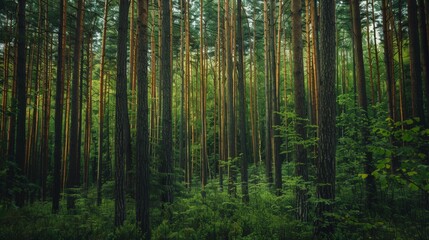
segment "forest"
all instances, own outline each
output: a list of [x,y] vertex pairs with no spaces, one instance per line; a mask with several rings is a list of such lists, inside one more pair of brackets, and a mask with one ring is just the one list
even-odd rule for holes
[[429,239],[429,2],[425,0],[69,0],[2,0],[0,4],[0,239],[314,239]]

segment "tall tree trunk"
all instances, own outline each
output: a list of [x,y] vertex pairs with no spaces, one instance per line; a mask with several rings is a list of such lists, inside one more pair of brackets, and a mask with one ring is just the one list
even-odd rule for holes
[[[8,38],[5,39],[4,50],[4,63],[3,61],[4,67],[4,78],[2,94],[2,114],[0,134],[0,138],[4,140],[1,144],[0,149],[0,155],[5,156],[6,156],[7,152],[7,140],[6,142],[7,136],[7,120],[8,118],[6,113],[7,109],[8,102],[9,80],[9,70],[10,48],[10,43],[9,45],[10,39]],[[8,18],[7,16],[5,29],[9,31],[4,35],[8,35],[12,26],[9,26],[9,16]],[[4,160],[0,160],[0,166],[4,166],[3,164],[5,163],[6,159],[2,159]]]
[[[390,15],[389,10],[390,6],[388,4],[387,0],[382,0],[382,9],[383,29],[384,41],[383,39],[384,51],[384,57],[386,68],[386,81],[388,101],[388,109],[390,118],[393,123],[397,121],[395,106],[396,106],[395,101],[394,93],[396,88],[395,86],[393,72],[393,44],[391,36],[392,35],[391,31],[392,27],[389,20]],[[394,173],[399,166],[399,163],[397,157],[393,156],[392,159],[392,170]],[[392,137],[391,142],[395,144]]]
[[235,167],[233,161],[236,156],[235,135],[234,102],[233,87],[234,89],[233,78],[232,48],[231,45],[232,42],[231,29],[232,28],[230,11],[229,0],[225,0],[225,42],[226,67],[227,89],[226,93],[227,103],[227,121],[228,157],[228,161],[232,161],[229,165],[229,176],[228,193],[235,196],[236,192],[236,188],[234,180],[235,178]]
[[72,86],[71,111],[70,142],[70,148],[69,171],[67,179],[67,187],[69,190],[68,194],[70,194],[67,198],[67,209],[75,209],[75,201],[76,197],[72,195],[76,194],[76,188],[78,188],[80,184],[80,175],[79,148],[78,144],[79,124],[79,78],[79,64],[81,53],[82,40],[83,24],[83,18],[84,0],[79,0],[77,10],[77,19],[75,35],[75,41],[73,59],[73,67]]
[[120,0],[119,7],[119,17],[117,51],[117,69],[116,92],[116,125],[115,144],[116,148],[115,163],[115,226],[117,227],[123,225],[126,213],[125,208],[125,161],[130,157],[129,148],[129,118],[128,114],[127,91],[127,40],[129,0]]
[[63,103],[64,99],[63,96],[64,88],[65,66],[65,55],[66,33],[66,24],[67,10],[66,12],[67,4],[67,0],[59,0],[60,7],[59,10],[60,21],[58,39],[58,51],[56,80],[55,115],[55,127],[54,160],[53,182],[52,205],[52,213],[58,213],[59,209],[59,205],[61,185],[61,173],[62,151],[62,133],[63,111]]
[[[372,105],[375,105],[375,92],[373,74],[373,67],[372,50],[370,36],[370,26],[369,7],[369,0],[366,0],[366,36],[368,55],[369,73],[370,83],[371,97],[371,101]],[[374,33],[375,35],[375,31],[374,29]]]
[[239,104],[239,118],[240,144],[242,156],[241,157],[241,181],[242,195],[243,202],[249,202],[248,185],[248,163],[249,155],[247,147],[246,109],[245,87],[244,58],[243,42],[242,23],[242,0],[237,0],[237,30],[236,43],[238,55],[238,82]]
[[312,93],[313,99],[312,97],[313,115],[315,116],[312,124],[318,124],[319,112],[319,91],[318,89],[319,85],[320,67],[320,59],[319,54],[320,56],[319,39],[319,20],[317,4],[317,0],[310,0],[310,14],[312,26],[312,30],[313,52],[313,64],[312,62],[313,68],[313,81],[312,85],[313,85]]
[[162,140],[161,144],[163,148],[160,155],[161,157],[161,164],[160,169],[162,190],[161,197],[161,201],[164,203],[173,203],[173,174],[172,129],[172,82],[170,58],[171,57],[170,40],[170,14],[171,8],[169,0],[162,0],[162,12],[161,16],[162,18],[161,41],[161,66],[160,77],[163,91],[162,98]]
[[136,157],[136,219],[138,226],[143,234],[144,239],[150,239],[149,202],[150,173],[149,136],[148,116],[149,112],[148,105],[148,33],[148,9],[149,4],[148,0],[138,0],[138,17],[137,26],[138,36],[137,40],[138,44],[137,53],[137,92],[138,90],[137,98],[138,102],[137,107],[137,122]]
[[71,80],[71,66],[69,57],[70,55],[70,48],[68,48],[67,51],[65,59],[67,59],[66,69],[66,75],[67,79],[66,86],[66,97],[65,95],[66,102],[65,110],[64,139],[63,154],[62,175],[62,188],[64,194],[67,180],[66,182],[67,176],[67,169],[69,150],[69,142],[70,126],[69,128],[70,122],[70,96],[71,88],[70,84]]
[[427,15],[429,15],[429,12],[425,12],[425,8],[429,10],[428,6],[429,2],[423,0],[419,0],[419,10],[420,22],[419,22],[421,50],[421,56],[423,72],[423,76],[425,87],[424,94],[426,98],[426,103],[427,119],[425,119],[426,124],[429,124],[429,51],[428,34],[429,34],[428,30],[429,22],[426,24],[427,19]]
[[204,38],[204,34],[203,23],[204,19],[203,12],[203,0],[200,0],[200,69],[201,67],[200,74],[200,78],[201,86],[200,90],[201,94],[200,93],[201,121],[202,125],[201,136],[201,179],[202,189],[204,192],[204,188],[207,183],[208,177],[208,165],[207,142],[206,138],[207,134],[206,104],[206,93],[207,89],[206,85],[205,72],[206,70],[205,63],[204,44],[205,46]]
[[[18,26],[17,47],[18,51],[17,52],[16,92],[17,103],[16,126],[16,131],[15,156],[16,162],[21,171],[24,170],[25,158],[26,154],[25,133],[26,129],[25,124],[25,116],[27,105],[26,82],[26,71],[25,73],[26,65],[26,19],[25,10],[26,0],[18,0],[18,17],[17,22]],[[21,189],[16,197],[16,203],[18,207],[22,207],[24,205],[25,197],[25,193]]]
[[371,5],[372,19],[372,23],[374,34],[374,44],[375,58],[376,64],[377,82],[377,92],[378,102],[381,102],[381,96],[382,94],[381,89],[380,70],[378,53],[377,34],[376,22],[375,15],[374,0],[371,0]]
[[86,191],[89,184],[89,164],[91,157],[91,143],[92,135],[91,137],[92,115],[92,63],[93,59],[92,44],[92,34],[89,34],[87,41],[88,41],[87,46],[88,44],[87,51],[87,77],[86,100],[86,116],[85,128],[84,151],[84,185]]
[[314,237],[319,238],[327,237],[332,239],[334,231],[334,225],[332,217],[325,215],[333,212],[335,196],[335,181],[336,177],[335,170],[336,132],[335,122],[336,118],[336,98],[335,85],[336,67],[335,69],[336,43],[335,32],[336,32],[335,9],[335,1],[329,0],[324,0],[320,2],[320,65],[319,92],[319,142],[318,157],[316,161],[316,193],[318,201],[316,208],[316,215],[317,219],[315,222]]
[[269,30],[268,7],[268,0],[264,0],[264,58],[265,80],[265,93],[266,97],[265,108],[265,121],[266,119],[265,128],[265,171],[267,179],[268,184],[271,186],[273,182],[272,169],[272,107],[271,86],[272,82],[270,81],[269,56]]
[[[293,70],[294,80],[295,112],[298,119],[295,124],[295,130],[301,141],[305,141],[307,139],[305,127],[307,117],[307,106],[305,96],[304,69],[303,58],[302,22],[301,14],[302,8],[302,0],[293,0],[291,4],[292,20],[292,47],[294,62],[294,72]],[[307,221],[308,217],[308,190],[306,186],[308,179],[307,152],[303,143],[298,143],[295,147],[296,159],[295,174],[303,182],[296,189],[297,218],[302,221]]]
[[190,133],[190,102],[189,97],[190,87],[189,89],[190,83],[190,34],[189,11],[189,1],[184,0],[185,21],[184,26],[185,24],[185,73],[184,88],[185,94],[184,92],[185,116],[185,145],[185,169],[186,167],[185,174],[185,181],[188,189],[189,187],[190,189],[192,176],[191,175],[191,157],[190,159],[191,154]]
[[410,44],[409,42],[410,65],[411,85],[412,107],[412,111],[413,117],[419,117],[423,126],[425,121],[424,115],[423,104],[422,82],[421,73],[420,50],[419,32],[417,27],[418,23],[417,7],[416,0],[408,0],[408,15],[409,37]]
[[106,40],[107,28],[107,24],[108,8],[109,0],[105,0],[104,9],[103,24],[103,28],[101,48],[100,74],[99,99],[99,127],[98,146],[98,150],[97,173],[97,205],[100,206],[102,202],[102,190],[103,154],[104,132],[104,107],[105,109],[104,102],[105,97],[104,94],[104,74],[105,54]]
[[50,86],[49,63],[49,36],[48,10],[48,6],[46,3],[45,18],[45,37],[44,41],[45,45],[44,55],[45,61],[44,80],[43,105],[43,115],[42,127],[41,158],[40,157],[41,164],[41,181],[42,201],[45,201],[46,197],[47,190],[46,188],[48,171],[49,159],[49,136],[50,116],[51,94]]
[[368,108],[366,88],[366,82],[365,75],[363,54],[362,39],[361,22],[360,15],[359,0],[351,0],[352,18],[354,42],[355,42],[355,52],[357,76],[358,94],[358,100],[360,108],[363,110],[363,125],[361,126],[362,140],[362,145],[365,149],[364,150],[365,155],[364,166],[364,170],[367,175],[365,180],[366,186],[366,205],[369,210],[373,209],[373,205],[376,200],[376,186],[374,177],[372,173],[375,169],[374,165],[373,160],[372,152],[366,148],[371,144],[370,139],[370,131],[369,127],[370,121],[368,117]]
[[276,53],[275,34],[275,13],[276,5],[275,0],[270,0],[269,28],[270,70],[271,91],[272,111],[272,121],[273,127],[271,135],[272,139],[273,149],[273,158],[275,169],[275,184],[276,194],[279,195],[281,194],[282,186],[282,174],[281,167],[280,150],[281,140],[278,136],[280,135],[279,131],[276,127],[280,125],[280,115],[277,113],[280,111],[279,106],[279,87],[277,75]]

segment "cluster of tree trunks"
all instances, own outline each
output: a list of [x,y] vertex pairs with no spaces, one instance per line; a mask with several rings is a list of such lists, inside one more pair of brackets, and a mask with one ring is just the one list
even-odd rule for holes
[[[135,27],[135,0],[119,0],[115,120],[115,226],[121,226],[125,219],[125,193],[129,192],[136,197],[136,219],[146,238],[150,238],[149,215],[150,159],[160,159],[159,168],[163,205],[174,201],[174,144],[178,140],[179,166],[183,172],[182,178],[188,188],[192,187],[193,172],[199,172],[203,191],[210,178],[218,176],[221,190],[226,179],[229,194],[237,196],[238,177],[241,176],[242,202],[249,202],[248,163],[259,165],[263,155],[267,183],[278,195],[282,194],[282,162],[286,155],[280,155],[282,140],[278,127],[288,121],[279,114],[288,103],[288,90],[293,89],[296,118],[295,131],[301,142],[295,144],[295,175],[301,179],[295,190],[296,195],[297,219],[308,221],[309,154],[313,151],[317,156],[316,165],[317,198],[315,234],[333,234],[334,222],[324,213],[333,211],[335,196],[336,94],[349,92],[351,86],[357,95],[357,102],[362,111],[361,142],[364,147],[371,144],[369,113],[372,105],[381,102],[385,92],[387,97],[389,117],[393,123],[412,117],[419,119],[416,124],[427,127],[429,120],[429,95],[428,4],[423,0],[407,0],[410,71],[408,80],[404,61],[402,1],[398,2],[398,13],[390,1],[381,0],[382,34],[386,81],[383,87],[378,49],[380,42],[377,31],[377,7],[372,0],[366,0],[366,12],[362,14],[360,0],[349,0],[352,26],[352,52],[336,46],[344,30],[336,30],[335,1],[291,0],[291,19],[292,33],[290,42],[283,26],[285,19],[282,1],[266,0],[255,4],[251,18],[241,0],[217,2],[217,32],[213,62],[210,54],[204,0],[199,1],[199,50],[192,54],[192,15],[189,0],[180,1],[180,59],[173,61],[173,6],[170,0],[149,1],[137,0],[137,27]],[[67,194],[67,209],[73,209],[82,178],[84,189],[88,188],[90,181],[90,161],[95,160],[97,195],[97,205],[102,203],[103,172],[110,153],[106,127],[108,118],[105,114],[108,97],[108,73],[105,66],[109,0],[104,3],[99,82],[97,158],[92,158],[93,66],[92,33],[84,33],[84,0],[77,1],[75,25],[72,44],[67,45],[67,1],[59,0],[59,17],[55,85],[55,94],[52,211],[59,212],[61,189]],[[49,34],[48,4],[40,2],[36,37],[42,44],[28,40],[26,28],[25,0],[18,0],[17,33],[13,47],[8,41],[4,45],[4,75],[0,132],[2,143],[0,153],[15,161],[19,171],[11,170],[9,176],[24,175],[31,181],[40,183],[42,201],[47,199],[48,187],[47,182],[50,163],[49,138],[51,107],[51,74],[53,70],[53,34]],[[257,53],[257,28],[253,26],[252,38],[249,42],[249,57],[245,56],[244,19],[250,19],[256,24],[256,8],[263,6],[264,114],[259,114],[260,100]],[[378,199],[374,175],[374,160],[370,150],[365,147],[363,166],[366,176],[366,205],[371,210]],[[302,143],[311,137],[306,129],[307,122],[318,126],[318,147],[309,149]],[[173,84],[175,62],[180,65],[180,104],[174,103]],[[353,56],[353,86],[348,85],[349,55]],[[27,193],[23,190],[16,195],[17,206],[24,206]],[[127,80],[127,39],[130,35],[130,76]],[[212,84],[214,108],[212,117],[207,102]],[[401,164],[396,156],[392,156],[392,171],[399,169]],[[365,73],[364,35],[367,49],[369,73]],[[14,55],[13,74],[9,73],[10,55]],[[126,94],[129,79],[132,96],[130,102]],[[212,122],[212,150],[208,142]],[[306,37],[304,47],[302,30],[305,23]],[[7,16],[6,29],[14,27]],[[361,16],[366,16],[366,26],[362,27]],[[214,165],[209,161],[211,155],[216,156]],[[284,98],[281,94],[281,80],[284,84]],[[159,8],[150,12],[149,4]],[[408,100],[412,107],[410,112],[406,108]],[[15,112],[8,117],[7,109],[11,109]],[[392,145],[401,144],[391,137]],[[80,162],[83,144],[83,168]],[[136,128],[136,141],[131,135]],[[180,106],[180,113],[172,111]],[[12,87],[8,80],[13,75]],[[192,147],[198,144],[200,148],[196,150]],[[250,103],[247,110],[247,95]],[[426,111],[423,103],[426,99]]]

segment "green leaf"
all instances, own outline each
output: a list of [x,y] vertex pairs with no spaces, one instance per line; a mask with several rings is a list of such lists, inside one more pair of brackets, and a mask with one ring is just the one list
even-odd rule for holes
[[368,174],[358,174],[358,177],[359,175],[362,179],[366,179],[368,176]]

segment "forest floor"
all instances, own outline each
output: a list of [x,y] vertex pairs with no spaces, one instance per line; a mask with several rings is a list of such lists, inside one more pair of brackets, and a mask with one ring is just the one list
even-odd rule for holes
[[[234,198],[229,196],[226,191],[219,191],[219,185],[213,181],[208,184],[203,195],[198,187],[190,191],[183,189],[178,189],[175,202],[171,205],[162,207],[157,199],[156,187],[152,189],[151,208],[151,219],[152,239],[312,239],[312,220],[303,223],[295,219],[294,196],[292,187],[285,186],[286,191],[280,197],[269,191],[266,184],[253,178],[250,187],[250,202],[246,204],[242,203],[240,197]],[[127,197],[127,219],[122,227],[115,229],[113,223],[114,217],[113,182],[106,182],[103,187],[103,202],[101,206],[96,206],[96,188],[89,188],[88,193],[78,197],[75,211],[67,211],[66,206],[66,199],[61,200],[61,211],[57,214],[51,214],[51,203],[37,201],[19,209],[10,204],[0,203],[0,240],[24,239],[140,239],[138,230],[135,224],[135,202],[131,197]],[[347,191],[343,189],[337,197],[336,208],[332,218],[336,219],[336,232],[332,239],[384,239],[388,240],[397,239],[429,239],[429,211],[424,211],[413,203],[404,201],[396,206],[396,211],[391,210],[394,202],[378,203],[376,212],[369,214],[362,205],[359,199],[359,191]],[[309,219],[313,219],[315,200],[310,196]],[[288,179],[285,183],[291,183],[294,179]]]

